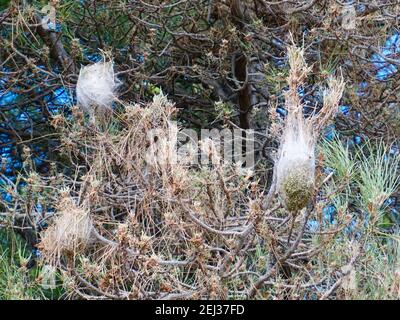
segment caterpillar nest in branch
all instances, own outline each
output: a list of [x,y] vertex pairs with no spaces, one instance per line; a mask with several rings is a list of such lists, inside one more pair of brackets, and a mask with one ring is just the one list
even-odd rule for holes
[[315,174],[315,144],[312,138],[310,128],[306,126],[306,122],[300,122],[300,119],[287,119],[289,120],[286,126],[281,146],[278,160],[276,164],[276,171],[278,191],[287,209],[292,212],[298,211],[305,207],[313,195]]
[[82,110],[90,115],[90,119],[93,123],[96,120],[103,122],[112,114],[112,104],[116,97],[116,92],[119,82],[114,74],[113,61],[107,62],[100,62],[87,66],[83,66],[80,70],[76,91],[77,93],[77,101]]
[[52,225],[41,234],[41,241],[39,246],[45,259],[53,265],[57,264],[60,260],[61,256],[66,253],[73,255],[84,249],[90,240],[92,229],[92,224],[89,215],[89,211],[82,207],[77,206],[72,198],[64,194],[57,207],[57,211]]
[[317,139],[322,129],[332,118],[336,111],[344,89],[344,83],[342,79],[338,80],[333,78],[330,79],[328,85],[329,89],[324,92],[324,101],[323,106],[318,113],[306,119],[303,115],[303,107],[297,89],[302,85],[310,70],[307,66],[304,59],[302,50],[294,47],[289,47],[288,52],[290,68],[288,79],[289,89],[285,97],[285,102],[288,113],[286,118],[282,135],[280,139],[280,147],[278,153],[278,158],[275,164],[274,173],[276,181],[276,189],[287,210],[293,213],[298,212],[306,206],[313,196],[315,185],[315,147]]

